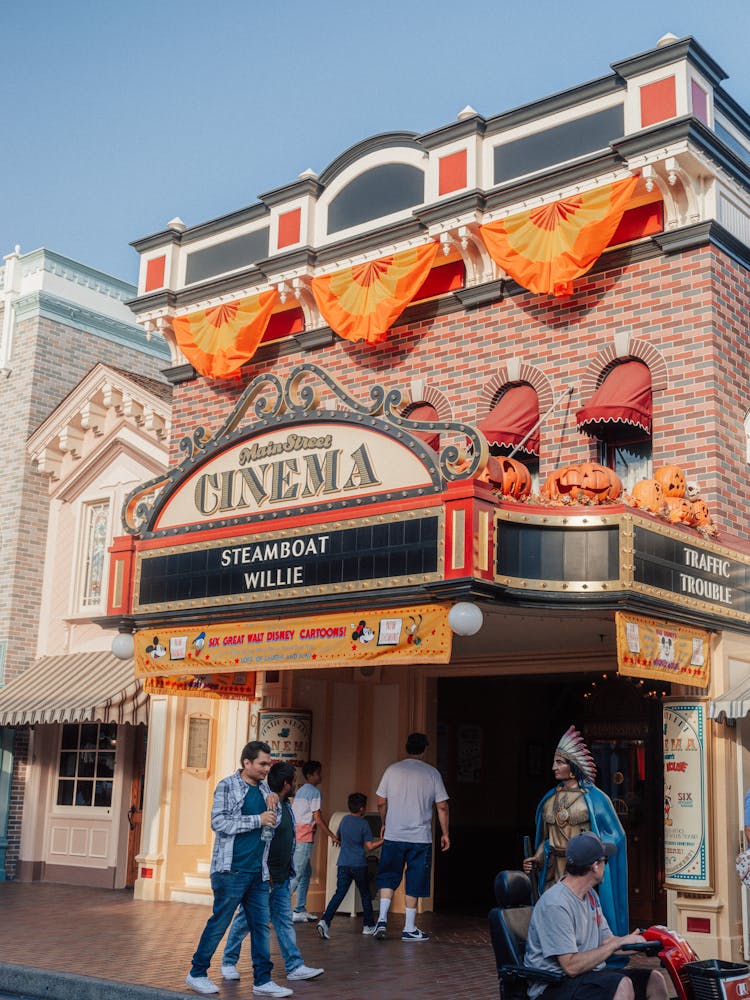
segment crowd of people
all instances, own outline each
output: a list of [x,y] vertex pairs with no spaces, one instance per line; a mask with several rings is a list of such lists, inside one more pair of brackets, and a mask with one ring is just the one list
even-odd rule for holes
[[[426,942],[430,936],[416,926],[417,900],[430,895],[433,807],[437,808],[443,852],[450,848],[448,796],[439,772],[422,759],[429,743],[425,734],[412,733],[406,741],[406,758],[386,768],[376,792],[381,829],[377,837],[364,817],[368,797],[356,791],[348,795],[348,812],[334,834],[322,814],[322,767],[320,761],[308,760],[301,769],[305,783],[296,789],[296,770],[290,763],[272,761],[269,744],[253,740],[240,751],[240,769],[218,783],[214,796],[210,823],[215,836],[211,862],[212,911],[196,948],[186,983],[192,990],[204,994],[219,993],[219,987],[207,974],[217,948],[229,929],[221,963],[222,979],[240,980],[238,965],[243,942],[249,935],[254,995],[286,998],[294,990],[273,980],[270,952],[270,924],[275,930],[288,981],[309,980],[322,975],[325,969],[306,965],[297,943],[295,924],[316,920],[321,939],[329,940],[333,918],[353,881],[360,893],[363,910],[363,934],[378,940],[385,939],[392,896],[405,876],[405,919],[401,937],[404,942]],[[307,911],[307,895],[312,873],[311,860],[314,836],[319,829],[339,848],[336,890],[320,919]],[[378,918],[374,914],[368,876],[368,854],[381,848],[376,881],[380,892]]]
[[[269,744],[254,740],[241,749],[240,769],[217,784],[210,821],[215,837],[211,862],[213,909],[196,948],[186,983],[199,994],[219,993],[219,987],[207,974],[217,948],[229,929],[220,965],[223,980],[238,980],[241,945],[249,936],[254,995],[288,997],[294,990],[271,979],[270,926],[275,930],[288,981],[316,979],[325,969],[306,965],[297,942],[295,924],[313,921],[322,940],[331,939],[333,920],[353,882],[360,894],[363,914],[362,934],[381,941],[388,935],[388,919],[394,893],[404,880],[405,910],[401,939],[405,943],[429,941],[429,935],[416,926],[418,899],[430,896],[434,809],[440,829],[440,851],[450,850],[448,795],[441,774],[423,759],[429,744],[424,733],[413,733],[406,739],[406,756],[386,769],[375,792],[381,828],[376,835],[366,818],[367,796],[358,791],[348,795],[348,812],[334,833],[322,813],[322,763],[310,759],[302,767],[304,782],[298,790],[296,769],[289,763],[272,761]],[[579,732],[571,726],[560,740],[553,759],[555,786],[538,804],[535,852],[523,861],[524,870],[535,880],[540,897],[531,917],[525,961],[531,967],[563,972],[560,984],[531,983],[528,1000],[592,1000],[667,1000],[664,980],[656,970],[632,971],[607,965],[623,946],[643,939],[638,932],[627,932],[627,883],[625,834],[610,799],[594,785],[595,763]],[[319,831],[339,847],[336,888],[320,919],[306,910],[315,832]],[[370,888],[368,857],[380,848],[376,879],[379,895],[376,918]]]

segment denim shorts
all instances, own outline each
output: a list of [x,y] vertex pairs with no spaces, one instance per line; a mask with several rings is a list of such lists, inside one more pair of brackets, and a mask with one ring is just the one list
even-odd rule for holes
[[376,881],[378,887],[395,890],[401,882],[404,869],[406,865],[405,888],[406,895],[423,898],[430,896],[430,883],[432,856],[432,843],[411,843],[385,840],[382,846]]

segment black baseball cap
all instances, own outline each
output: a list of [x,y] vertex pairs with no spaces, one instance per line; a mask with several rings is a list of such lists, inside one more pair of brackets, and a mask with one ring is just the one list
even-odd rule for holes
[[615,855],[617,851],[615,844],[603,841],[595,834],[591,832],[583,832],[569,840],[566,851],[566,861],[574,865],[584,867],[592,864],[602,858],[609,858]]

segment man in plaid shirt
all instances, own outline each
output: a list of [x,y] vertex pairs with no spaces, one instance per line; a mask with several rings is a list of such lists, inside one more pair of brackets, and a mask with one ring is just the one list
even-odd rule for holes
[[269,791],[266,778],[272,762],[268,744],[253,740],[242,749],[239,771],[221,780],[215,790],[211,815],[211,826],[215,836],[211,862],[211,883],[214,895],[212,915],[208,920],[193,957],[191,970],[186,979],[189,988],[203,994],[219,993],[219,988],[207,975],[212,957],[239,905],[243,908],[251,935],[251,948],[254,976],[253,993],[263,996],[288,997],[293,991],[271,981],[268,856],[270,841],[261,838],[261,827],[276,828],[280,818],[279,797]]

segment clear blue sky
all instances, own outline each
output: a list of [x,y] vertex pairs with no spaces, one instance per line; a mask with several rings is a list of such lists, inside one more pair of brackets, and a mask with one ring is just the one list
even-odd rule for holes
[[608,73],[613,62],[651,48],[662,34],[693,35],[730,76],[723,86],[749,111],[750,0],[622,0],[522,0],[514,5],[504,0],[319,0],[6,0],[1,11],[0,255],[20,244],[24,253],[42,245],[131,281],[137,276],[137,255],[128,242],[159,230],[177,214],[190,226],[256,202],[258,194],[290,182],[309,167],[319,173],[342,151],[365,137],[391,130],[429,131],[452,120],[467,103],[486,117]]

